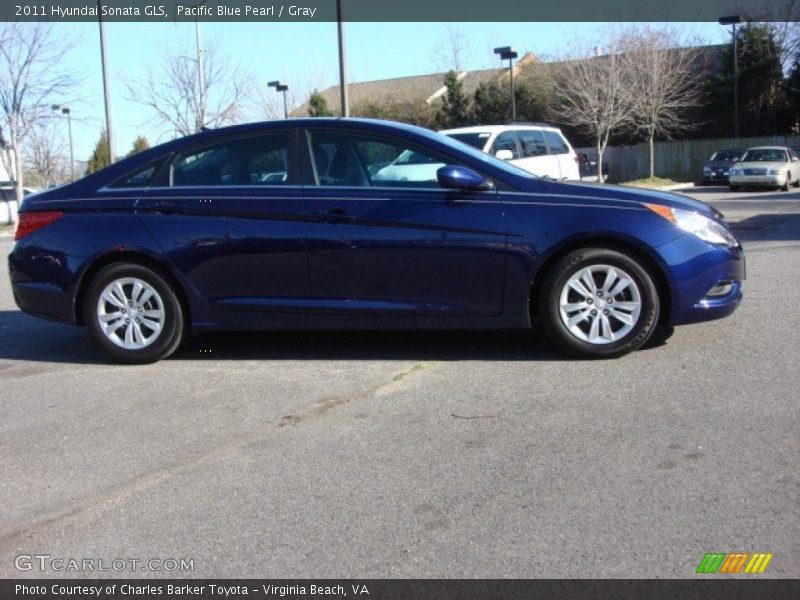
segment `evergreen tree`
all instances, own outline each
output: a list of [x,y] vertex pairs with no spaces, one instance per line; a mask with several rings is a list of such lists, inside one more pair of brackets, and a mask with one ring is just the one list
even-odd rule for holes
[[104,130],[96,145],[87,165],[86,176],[110,165],[110,153],[107,135]]
[[[738,83],[740,134],[744,136],[768,135],[787,132],[791,120],[787,106],[787,97],[781,59],[782,49],[770,24],[750,23],[737,29],[738,61]],[[733,71],[733,48],[730,44],[724,50],[719,74],[711,77],[707,83],[710,98],[709,113],[717,117],[718,127],[714,134],[733,135],[733,90],[734,86]]]
[[469,110],[469,100],[463,89],[463,84],[458,75],[455,71],[451,70],[445,74],[444,83],[447,90],[442,99],[442,105],[437,114],[436,120],[437,124],[440,128],[451,128],[460,127],[469,124],[470,119]]
[[315,90],[311,93],[308,103],[309,105],[308,111],[310,117],[328,117],[333,116],[334,112],[330,110],[324,97],[319,91]]
[[134,141],[131,149],[126,156],[129,157],[134,155],[142,151],[150,148],[150,144],[146,137],[142,136],[138,136]]

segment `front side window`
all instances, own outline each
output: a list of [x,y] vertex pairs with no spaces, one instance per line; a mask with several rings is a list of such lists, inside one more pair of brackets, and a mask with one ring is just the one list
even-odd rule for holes
[[318,185],[354,187],[405,187],[438,188],[437,171],[450,162],[447,158],[433,151],[408,145],[404,141],[357,133],[343,132],[315,132],[310,135],[310,146]]
[[545,130],[544,133],[549,149],[550,154],[565,154],[569,152],[569,150],[564,140],[558,132],[554,131]]
[[491,153],[496,156],[499,151],[504,150],[510,151],[512,154],[512,159],[516,159],[520,158],[520,155],[516,140],[516,135],[512,132],[504,132],[499,134],[492,145]]
[[236,139],[205,147],[179,156],[170,167],[170,185],[176,187],[194,187],[257,186],[284,185],[288,182],[289,164],[289,143],[287,134],[279,133]]
[[542,132],[533,130],[522,130],[517,132],[518,137],[522,148],[522,155],[525,157],[533,157],[547,154],[547,146]]

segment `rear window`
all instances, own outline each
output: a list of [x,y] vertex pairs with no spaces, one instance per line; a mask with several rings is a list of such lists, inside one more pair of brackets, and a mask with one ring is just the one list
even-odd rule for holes
[[564,154],[569,153],[568,146],[562,137],[558,132],[549,130],[544,130],[544,134],[546,139],[550,154]]
[[451,138],[467,144],[482,151],[491,134],[488,132],[478,132],[476,133],[452,133],[444,134]]

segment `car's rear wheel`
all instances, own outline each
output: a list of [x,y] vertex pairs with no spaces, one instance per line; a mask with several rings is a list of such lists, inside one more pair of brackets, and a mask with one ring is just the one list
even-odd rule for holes
[[95,342],[114,360],[122,363],[137,364],[155,362],[172,354],[179,346],[184,328],[183,311],[175,292],[162,276],[147,267],[133,263],[116,263],[103,268],[89,284],[83,304],[83,318]]
[[589,358],[609,358],[621,356],[641,347],[652,335],[658,322],[660,306],[657,290],[652,278],[640,261],[626,253],[602,248],[587,248],[573,251],[558,262],[545,277],[539,300],[539,312],[544,329],[553,342],[571,354]]

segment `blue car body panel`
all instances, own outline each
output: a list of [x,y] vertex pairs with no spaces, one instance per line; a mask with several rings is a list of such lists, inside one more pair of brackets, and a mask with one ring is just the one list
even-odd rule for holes
[[[741,248],[715,246],[686,233],[644,206],[645,202],[692,210],[719,220],[721,215],[705,204],[680,195],[609,186],[554,182],[530,177],[443,136],[419,128],[370,120],[307,119],[241,126],[205,132],[155,147],[71,184],[25,199],[21,211],[63,210],[63,218],[18,240],[8,260],[15,297],[22,310],[67,323],[79,323],[81,294],[98,266],[122,257],[139,257],[159,266],[180,286],[194,329],[342,328],[523,328],[530,325],[530,294],[545,265],[570,248],[595,244],[615,244],[641,256],[653,268],[670,307],[664,321],[679,324],[720,317],[733,311],[740,300],[745,263]],[[315,184],[304,133],[319,127],[378,133],[430,148],[493,179],[496,189],[477,191],[391,187],[335,187]],[[176,152],[230,137],[272,130],[290,132],[293,166],[285,185],[252,186],[112,188],[109,184],[157,160],[168,162]],[[722,280],[735,282],[729,294],[709,300],[706,292]]]

